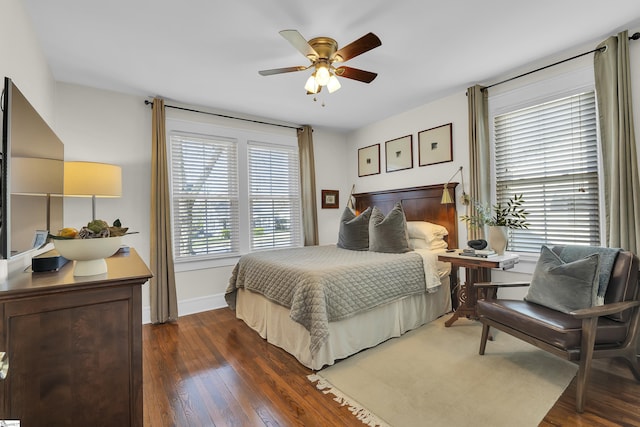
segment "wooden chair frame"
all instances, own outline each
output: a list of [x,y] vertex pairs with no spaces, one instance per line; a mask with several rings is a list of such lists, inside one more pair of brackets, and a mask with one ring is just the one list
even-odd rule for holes
[[[586,399],[586,389],[589,379],[592,361],[594,359],[609,358],[620,358],[626,361],[635,378],[640,382],[640,367],[638,351],[638,340],[640,317],[640,303],[639,299],[640,287],[637,287],[633,300],[602,305],[571,312],[567,315],[582,321],[582,338],[580,348],[567,350],[557,347],[535,337],[529,335],[517,329],[483,316],[478,317],[483,325],[479,354],[484,355],[490,327],[496,328],[564,359],[578,363],[576,403],[577,412],[583,413]],[[618,346],[599,347],[595,345],[598,317],[619,313],[629,309],[633,310],[629,322],[629,331],[625,340]],[[525,286],[529,286],[529,283],[475,283],[477,290],[484,289],[487,293],[486,299],[493,299],[498,288]]]

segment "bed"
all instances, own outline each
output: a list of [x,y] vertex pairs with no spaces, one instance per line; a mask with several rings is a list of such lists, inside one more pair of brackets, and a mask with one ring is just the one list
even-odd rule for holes
[[396,190],[355,194],[356,214],[360,215],[375,206],[376,214],[390,217],[400,206],[410,230],[423,230],[426,223],[430,228],[446,229],[442,244],[438,241],[431,246],[423,247],[415,242],[416,248],[405,253],[382,253],[363,250],[350,250],[330,245],[259,252],[243,256],[234,269],[225,297],[237,316],[269,342],[287,351],[306,367],[317,370],[338,360],[414,329],[439,317],[451,310],[451,295],[449,281],[450,265],[437,261],[437,254],[458,245],[456,204],[441,205],[443,184]]

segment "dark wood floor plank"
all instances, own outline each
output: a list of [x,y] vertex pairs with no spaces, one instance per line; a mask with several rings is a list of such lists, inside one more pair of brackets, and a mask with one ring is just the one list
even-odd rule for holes
[[[316,390],[306,377],[313,372],[298,363],[291,355],[268,343],[236,317],[231,310],[225,308],[181,317],[177,324],[143,325],[144,409],[144,422],[147,427],[238,426],[248,427],[265,426],[363,426],[346,408],[339,406],[330,396]],[[575,378],[541,423],[540,426],[621,426],[640,427],[640,384],[621,361],[594,361],[585,413],[580,415],[575,412]]]

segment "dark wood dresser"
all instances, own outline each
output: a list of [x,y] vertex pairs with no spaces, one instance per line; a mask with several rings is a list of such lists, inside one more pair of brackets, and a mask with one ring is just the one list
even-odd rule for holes
[[69,262],[57,272],[36,273],[24,272],[16,273],[0,284],[0,351],[4,352],[9,365],[6,378],[0,381],[0,419],[16,419],[21,421],[21,427],[50,426],[143,426],[142,365],[141,285],[151,277],[151,273],[136,251],[132,249],[130,253],[115,255],[107,259],[108,272],[99,276],[73,277],[73,263]]

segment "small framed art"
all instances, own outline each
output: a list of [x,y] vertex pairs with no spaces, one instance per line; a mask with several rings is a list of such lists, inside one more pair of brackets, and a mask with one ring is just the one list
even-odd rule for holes
[[419,149],[419,166],[425,166],[440,163],[448,162],[453,160],[452,149],[452,123],[443,125],[422,131],[418,133]]
[[413,166],[412,135],[408,135],[403,137],[392,140],[385,143],[386,172],[392,172],[412,168]]
[[322,209],[335,209],[339,208],[339,190],[321,190],[322,202]]
[[366,147],[358,149],[358,176],[361,177],[371,175],[380,174],[380,144],[376,144]]

